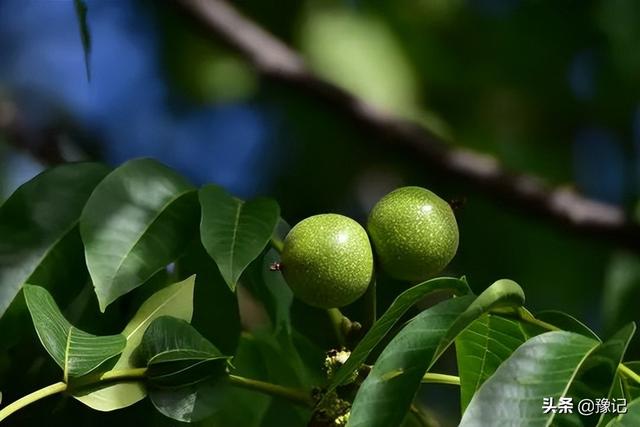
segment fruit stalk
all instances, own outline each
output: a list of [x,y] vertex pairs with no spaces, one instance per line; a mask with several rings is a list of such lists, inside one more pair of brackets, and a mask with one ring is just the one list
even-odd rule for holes
[[346,340],[343,331],[343,326],[344,316],[338,308],[330,308],[326,310],[335,333],[339,346],[342,347],[346,345]]

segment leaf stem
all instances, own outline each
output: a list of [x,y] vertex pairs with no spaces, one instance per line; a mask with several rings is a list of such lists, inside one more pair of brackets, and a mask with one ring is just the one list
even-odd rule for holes
[[640,384],[640,375],[639,375],[635,372],[622,363],[620,363],[618,367],[619,372],[628,378],[633,379],[636,383]]
[[303,390],[283,386],[271,383],[230,374],[229,379],[231,383],[236,386],[274,396],[284,398],[299,405],[312,408],[315,403],[311,396]]
[[423,377],[421,383],[431,383],[444,384],[455,385],[460,386],[460,377],[451,375],[436,373],[426,373]]
[[67,390],[67,384],[63,382],[58,382],[35,391],[13,402],[0,410],[0,422],[15,412],[43,398],[63,392]]
[[345,338],[342,325],[343,323],[344,316],[341,311],[337,308],[330,308],[326,310],[330,321],[332,325],[337,339],[340,346],[346,346],[346,338]]
[[562,330],[562,329],[541,320],[537,319],[533,317],[524,316],[520,316],[521,320],[532,325],[535,325],[540,327],[549,331],[558,331]]

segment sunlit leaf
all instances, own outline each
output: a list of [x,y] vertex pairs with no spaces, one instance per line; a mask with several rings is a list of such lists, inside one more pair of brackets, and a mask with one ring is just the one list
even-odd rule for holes
[[530,427],[548,426],[556,415],[551,411],[544,415],[542,408],[544,398],[551,398],[557,403],[560,397],[564,398],[572,382],[585,361],[599,346],[600,342],[575,333],[563,331],[553,331],[536,336],[519,347],[480,388],[471,401],[464,414],[460,426],[464,427],[498,425],[526,425]]
[[438,291],[446,291],[453,292],[459,295],[470,293],[470,289],[464,280],[452,278],[435,278],[417,285],[405,291],[396,298],[388,309],[378,320],[357,345],[344,365],[340,367],[331,380],[327,392],[334,390],[338,386],[346,381],[353,373],[366,359],[370,353],[409,308],[429,294]]
[[159,270],[178,257],[197,229],[198,208],[196,192],[186,180],[164,165],[149,159],[138,159],[127,162],[108,175],[96,188],[89,199],[82,213],[80,229],[84,244],[87,264],[102,311],[117,298],[137,287]]
[[498,280],[476,298],[469,296],[450,299],[428,309],[409,322],[387,346],[376,361],[371,371],[360,388],[353,403],[348,423],[348,427],[363,426],[373,426],[388,427],[400,425],[406,414],[420,385],[424,373],[429,370],[460,332],[485,313],[497,309],[514,309],[524,304],[524,293],[516,283],[510,280]]
[[[196,278],[192,276],[185,280],[166,287],[156,292],[144,302],[122,332],[127,341],[125,348],[112,369],[117,370],[128,369],[141,366],[134,354],[134,350],[139,346],[145,331],[152,322],[159,317],[168,315],[187,321],[191,320],[193,313],[194,282]],[[131,382],[110,385],[96,390],[83,390],[72,395],[86,405],[96,410],[105,411],[111,411],[129,406],[143,399],[147,394],[145,386],[138,382]]]
[[477,390],[513,352],[528,339],[546,331],[541,328],[532,326],[515,319],[489,313],[482,316],[474,322],[455,339],[458,373],[460,378],[461,406],[463,412]]
[[[630,341],[636,330],[635,324],[630,323],[613,336],[601,344],[587,359],[582,365],[567,394],[572,397],[574,402],[578,402],[584,399],[589,399],[595,401],[599,399],[610,399],[615,392],[617,369],[625,354]],[[607,413],[599,416],[581,416],[582,420],[585,426],[595,425],[598,418],[603,419],[602,425],[611,418]],[[557,418],[564,418],[565,414],[559,414]]]
[[640,425],[640,399],[636,399],[628,404],[626,410],[627,412],[623,414],[619,414],[606,425],[608,427],[636,427]]
[[47,351],[57,364],[63,369],[65,382],[69,377],[76,377],[89,373],[109,359],[119,354],[123,349],[126,343],[125,337],[121,334],[109,336],[96,336],[78,329],[69,323],[62,314],[50,294],[42,287],[31,285],[24,285],[23,290],[28,308],[31,314],[38,337]]

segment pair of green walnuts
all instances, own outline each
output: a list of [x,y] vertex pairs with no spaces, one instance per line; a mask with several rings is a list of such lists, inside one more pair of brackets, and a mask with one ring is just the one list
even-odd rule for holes
[[370,213],[367,224],[368,233],[354,220],[338,214],[324,214],[312,216],[301,221],[285,237],[280,266],[284,277],[296,297],[310,305],[322,308],[333,308],[348,305],[363,295],[371,282],[374,272],[373,251],[369,240],[369,235],[381,266],[393,278],[406,281],[419,281],[438,273],[449,263],[457,251],[459,236],[456,220],[450,205],[435,194],[424,188],[411,186],[396,189],[379,200]]

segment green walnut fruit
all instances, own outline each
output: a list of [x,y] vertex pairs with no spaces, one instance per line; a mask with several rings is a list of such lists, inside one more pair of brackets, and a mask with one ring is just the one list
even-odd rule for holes
[[368,219],[367,228],[382,267],[391,277],[401,280],[414,281],[422,280],[442,271],[454,256],[458,248],[459,234],[455,216],[449,204],[432,192],[420,187],[411,186],[397,189],[383,197],[373,208]]
[[345,216],[334,214],[323,214],[306,218],[295,226],[285,238],[281,259],[282,274],[296,297],[310,305],[322,308],[332,308],[348,305],[360,297],[366,290],[372,278],[373,272],[373,256],[371,246],[365,230],[355,221]]

